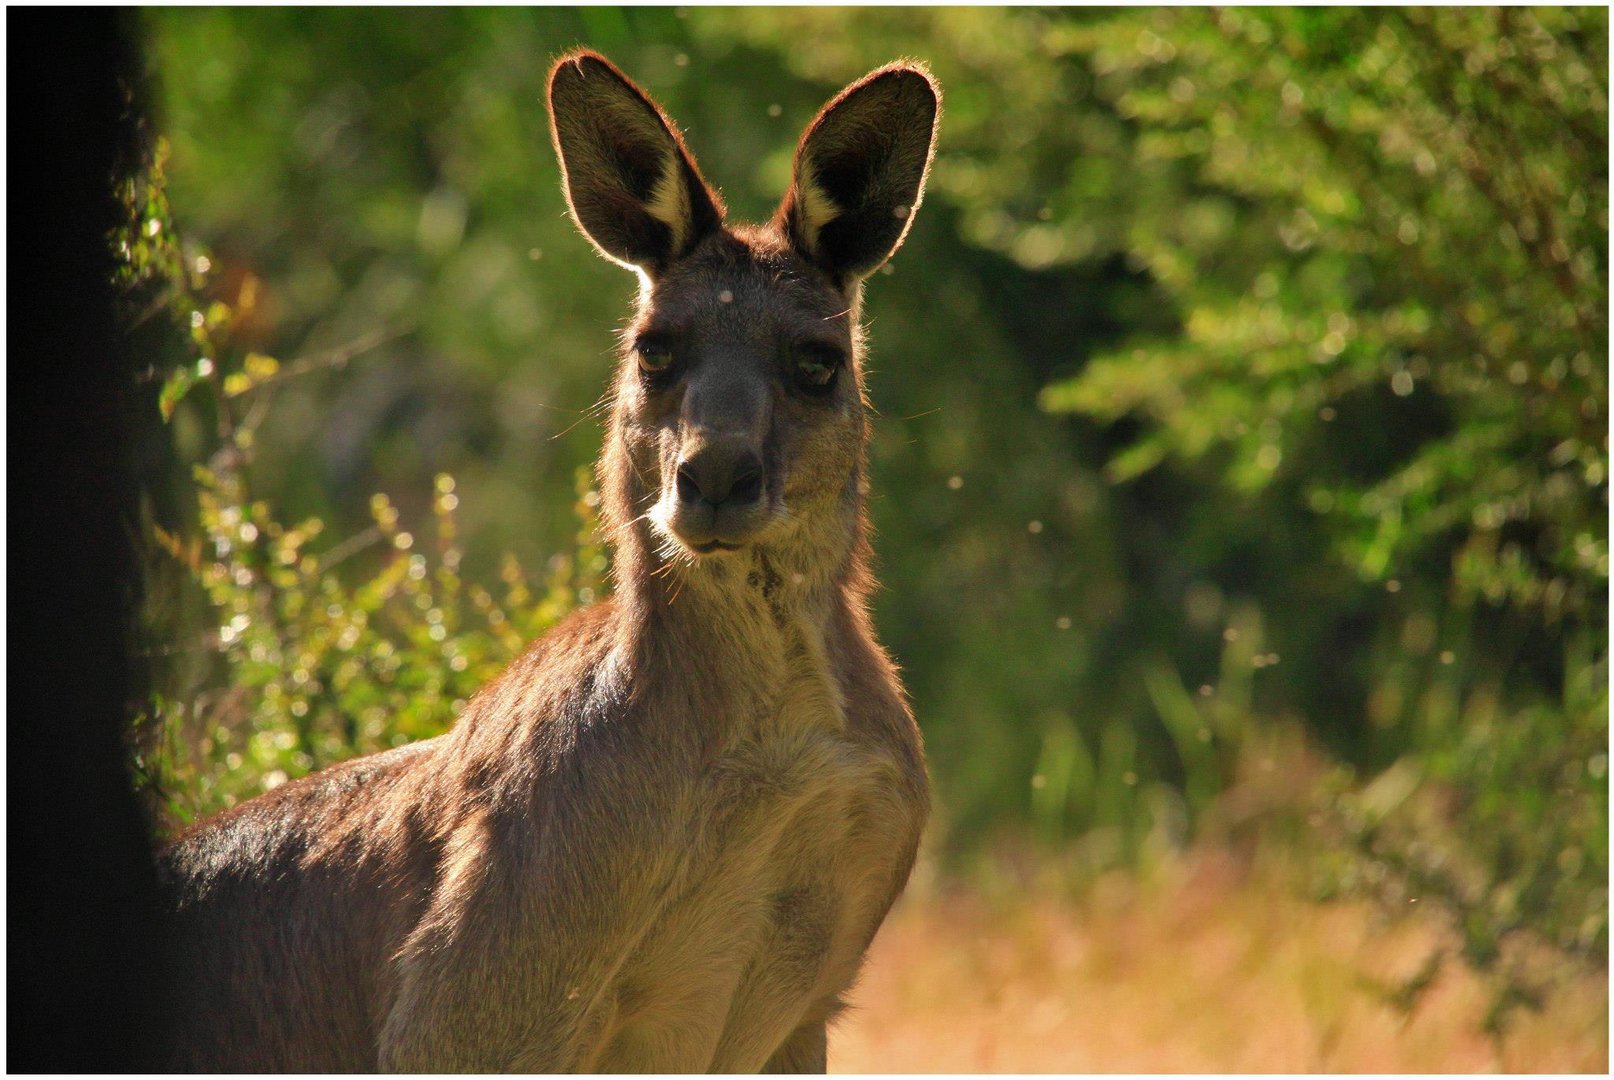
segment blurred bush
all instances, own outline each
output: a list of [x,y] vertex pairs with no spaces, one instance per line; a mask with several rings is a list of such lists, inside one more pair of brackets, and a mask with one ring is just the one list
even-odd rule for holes
[[[1589,9],[1093,10],[933,9],[153,10],[147,19],[180,226],[206,245],[211,269],[194,310],[226,309],[232,360],[213,353],[173,416],[175,485],[153,512],[209,588],[217,627],[249,614],[245,658],[174,683],[241,695],[241,728],[304,735],[267,696],[295,650],[314,650],[319,692],[283,682],[279,702],[307,700],[324,757],[436,729],[509,645],[483,625],[436,688],[382,680],[372,639],[350,656],[319,643],[388,623],[393,647],[440,659],[467,623],[418,625],[364,608],[377,575],[395,574],[399,609],[447,611],[512,557],[533,566],[574,544],[575,476],[599,445],[590,415],[633,281],[590,253],[565,219],[541,101],[548,58],[579,41],[608,52],[667,106],[739,218],[764,218],[779,197],[799,127],[845,81],[900,54],[928,59],[947,92],[942,138],[924,211],[902,254],[869,287],[880,629],[904,667],[937,778],[946,856],[1028,829],[1079,877],[1150,859],[1197,838],[1283,834],[1316,851],[1319,885],[1448,906],[1470,962],[1505,969],[1512,941],[1535,935],[1591,960],[1607,949],[1607,13]],[[283,587],[266,580],[296,522],[318,517],[335,538],[385,530],[364,511],[377,490],[419,536],[451,493],[450,539],[335,569],[329,553]],[[273,418],[251,430],[251,469],[202,473],[198,518],[183,463],[209,463],[230,376],[272,381]],[[550,588],[546,620],[582,593],[575,559]],[[255,357],[347,357],[285,379]],[[240,751],[236,794],[260,784],[261,763]],[[356,697],[328,690],[343,678],[378,681]],[[527,602],[504,599],[506,626]]]
[[[147,169],[124,185],[128,224],[117,238],[130,323],[156,321],[148,345],[156,408],[168,422],[184,412],[206,416],[205,460],[189,463],[195,517],[174,531],[148,520],[161,565],[151,573],[168,584],[167,601],[152,612],[145,634],[165,672],[130,737],[136,776],[165,832],[333,762],[442,733],[474,693],[563,615],[601,592],[606,561],[596,529],[597,496],[587,470],[578,471],[576,512],[581,524],[574,551],[551,558],[545,582],[535,586],[512,555],[501,567],[501,598],[461,575],[454,478],[444,473],[434,478],[431,532],[416,538],[383,493],[370,498],[372,526],[334,543],[322,539],[325,524],[316,516],[289,525],[254,490],[257,436],[275,390],[285,381],[348,359],[377,342],[287,362],[236,346],[237,329],[254,313],[250,288],[232,303],[208,298],[211,257],[177,236],[165,194],[167,144],[158,141]],[[172,594],[199,591],[206,599],[198,628]]]

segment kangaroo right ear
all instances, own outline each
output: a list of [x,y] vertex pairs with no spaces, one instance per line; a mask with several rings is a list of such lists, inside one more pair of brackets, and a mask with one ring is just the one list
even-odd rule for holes
[[798,251],[830,273],[843,287],[872,273],[899,248],[919,206],[933,150],[940,103],[940,88],[922,66],[901,62],[876,71],[843,90],[807,127],[796,150],[792,184],[775,218]]
[[605,58],[588,50],[561,57],[550,73],[548,94],[552,135],[561,166],[567,199],[578,226],[603,254],[617,262],[654,275],[684,255],[707,233],[721,226],[724,210],[719,199],[706,185],[679,134],[654,101]]

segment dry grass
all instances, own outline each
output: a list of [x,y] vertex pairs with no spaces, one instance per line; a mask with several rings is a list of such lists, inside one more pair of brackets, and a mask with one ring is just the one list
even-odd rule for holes
[[1457,964],[1448,964],[1409,1017],[1385,1001],[1380,986],[1416,971],[1442,936],[1434,919],[1413,917],[1388,926],[1363,904],[1309,904],[1285,887],[1239,871],[1225,858],[1198,856],[1161,874],[1150,887],[1120,878],[1100,884],[1075,905],[1046,890],[1010,905],[990,904],[973,892],[915,892],[897,908],[876,940],[852,1010],[831,1034],[831,1069],[836,1072],[1607,1072],[1608,990],[1606,971],[1562,976],[1539,1013],[1519,1012],[1502,1040],[1491,1039],[1481,1028],[1489,998],[1484,984]]

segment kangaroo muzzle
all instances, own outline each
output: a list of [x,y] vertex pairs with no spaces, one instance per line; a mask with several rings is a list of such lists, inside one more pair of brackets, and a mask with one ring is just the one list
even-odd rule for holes
[[698,438],[688,441],[675,469],[671,490],[663,497],[671,504],[666,523],[679,540],[698,553],[704,554],[743,547],[758,532],[767,519],[767,485],[762,454],[754,439],[744,436],[724,435]]

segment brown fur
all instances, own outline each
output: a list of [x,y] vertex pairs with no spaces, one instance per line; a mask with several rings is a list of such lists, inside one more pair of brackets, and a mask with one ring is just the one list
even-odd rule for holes
[[[850,88],[816,120],[798,150],[796,183],[770,226],[729,228],[678,135],[649,98],[599,56],[580,52],[551,72],[551,113],[573,213],[597,247],[642,275],[641,305],[626,335],[600,477],[617,581],[614,597],[573,614],[479,694],[448,735],[329,769],[266,794],[189,831],[163,857],[176,902],[188,1001],[178,1068],[235,1071],[823,1071],[826,1027],[911,867],[929,802],[919,738],[893,666],[873,637],[864,601],[871,586],[864,516],[866,430],[858,323],[859,282],[899,245],[920,196],[938,106],[933,82],[917,67],[886,68]],[[686,486],[697,472],[706,493],[756,462],[755,499],[694,499]],[[803,384],[802,348],[845,358],[826,393]],[[660,341],[678,361],[662,381],[641,371],[638,351]],[[880,226],[832,233],[843,218]]]

